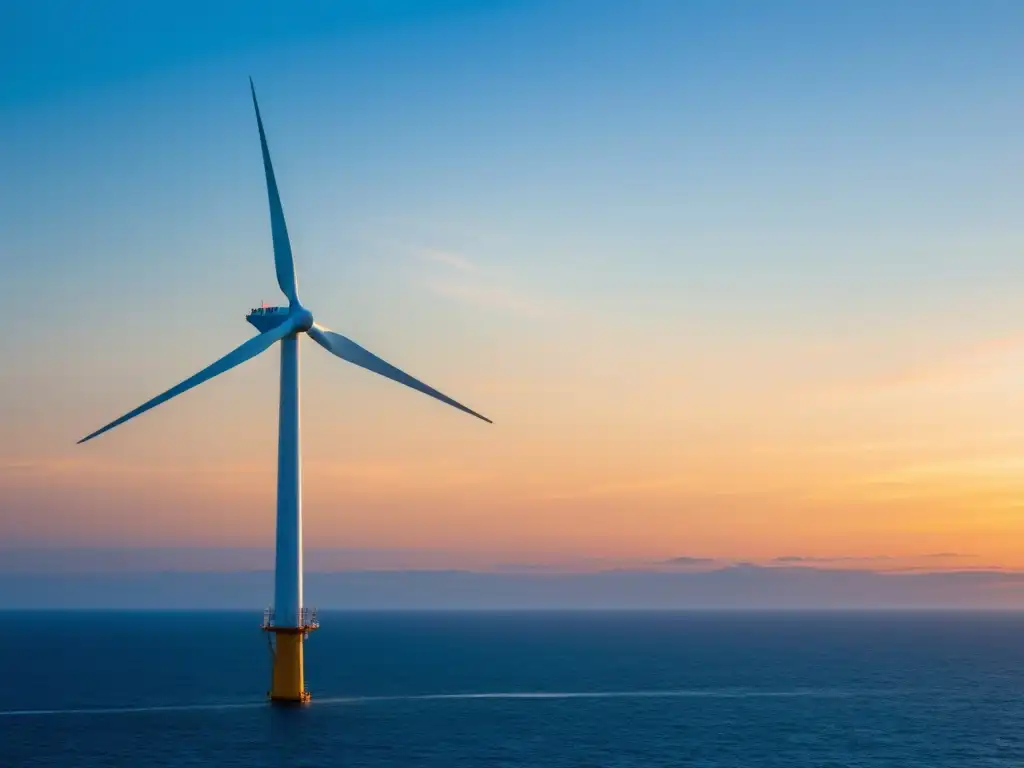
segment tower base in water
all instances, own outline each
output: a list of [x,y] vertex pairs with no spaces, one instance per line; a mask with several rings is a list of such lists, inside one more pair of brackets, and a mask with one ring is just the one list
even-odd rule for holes
[[296,704],[308,702],[311,696],[305,685],[303,645],[310,632],[320,628],[315,609],[302,609],[299,626],[277,626],[274,622],[273,612],[269,610],[264,613],[263,630],[268,633],[268,644],[271,652],[272,662],[271,688],[268,692],[268,697],[272,702]]

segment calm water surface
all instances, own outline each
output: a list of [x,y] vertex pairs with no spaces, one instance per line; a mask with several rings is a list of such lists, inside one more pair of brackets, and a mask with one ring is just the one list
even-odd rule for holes
[[272,709],[263,699],[269,677],[268,651],[255,613],[0,613],[8,630],[0,636],[0,657],[5,664],[0,692],[0,766],[618,766],[869,767],[1024,766],[1024,614],[694,613],[321,614],[322,627],[307,643],[307,677],[315,701],[301,710]]

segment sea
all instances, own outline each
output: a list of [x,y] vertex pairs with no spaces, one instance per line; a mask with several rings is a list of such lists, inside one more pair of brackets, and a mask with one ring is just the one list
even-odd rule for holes
[[1024,614],[967,612],[552,612],[392,613],[320,612],[321,626],[306,644],[307,681],[314,699],[303,707],[277,707],[266,702],[270,658],[259,612],[39,612],[0,612],[0,766],[334,766],[652,767],[661,766],[817,768],[1024,766]]

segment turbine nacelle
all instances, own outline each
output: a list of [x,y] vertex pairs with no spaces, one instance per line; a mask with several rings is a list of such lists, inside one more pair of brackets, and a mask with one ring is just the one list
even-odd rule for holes
[[245,317],[246,321],[253,325],[261,334],[276,328],[289,319],[290,313],[290,308],[286,306],[263,306],[252,309]]
[[308,332],[315,324],[313,315],[307,308],[298,305],[293,307],[269,306],[262,306],[251,310],[246,316],[246,320],[262,333],[277,328],[287,321],[295,332]]

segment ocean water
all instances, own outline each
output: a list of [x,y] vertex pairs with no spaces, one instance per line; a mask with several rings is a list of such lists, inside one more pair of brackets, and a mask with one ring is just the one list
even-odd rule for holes
[[0,766],[506,766],[690,766],[867,767],[1024,766],[1024,615],[971,613],[321,613],[322,628],[307,643],[307,680],[315,700],[306,707],[281,709],[265,703],[270,661],[258,613],[5,613],[0,638]]

